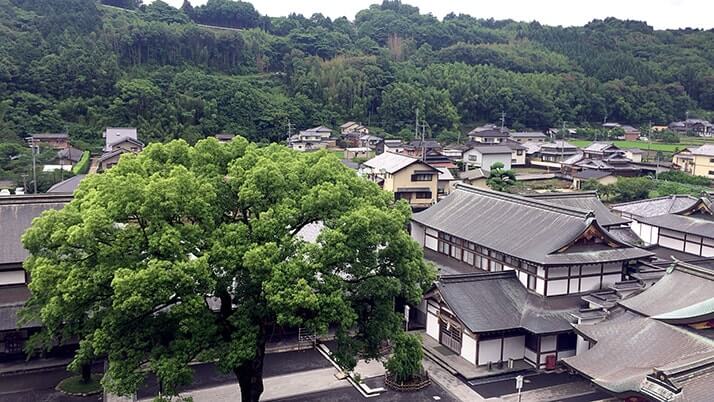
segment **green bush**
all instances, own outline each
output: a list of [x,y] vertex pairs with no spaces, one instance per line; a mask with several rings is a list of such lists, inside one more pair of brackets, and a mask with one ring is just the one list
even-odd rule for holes
[[83,174],[87,172],[89,168],[90,164],[90,155],[89,151],[84,151],[79,161],[72,169],[72,173],[77,174]]
[[408,381],[421,374],[423,370],[422,365],[423,353],[421,341],[418,337],[408,334],[403,334],[395,340],[394,355],[386,362],[385,367],[388,373],[394,377],[396,381],[403,382]]
[[690,175],[680,171],[667,171],[669,172],[664,172],[658,175],[658,179],[674,182],[693,185],[698,186],[708,186],[712,183],[710,180],[704,177]]

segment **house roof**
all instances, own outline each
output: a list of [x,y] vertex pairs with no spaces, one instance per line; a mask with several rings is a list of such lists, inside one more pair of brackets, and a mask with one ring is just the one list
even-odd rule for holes
[[710,156],[714,157],[714,144],[704,144],[699,147],[692,149],[692,153],[693,155],[702,156]]
[[38,134],[33,134],[32,133],[31,138],[43,140],[44,139],[68,139],[69,135],[66,133],[40,133]]
[[642,154],[645,152],[638,148],[629,148],[623,151],[628,152],[634,154]]
[[234,134],[224,133],[218,133],[220,134],[215,134],[214,136],[216,139],[225,141],[232,140],[235,136]]
[[509,147],[502,145],[478,145],[471,147],[471,149],[485,155],[486,154],[506,154],[511,155],[513,151]]
[[510,137],[517,138],[545,138],[546,136],[544,133],[540,132],[512,132],[511,134],[510,132]]
[[551,150],[555,150],[566,149],[570,148],[571,149],[577,149],[577,147],[565,141],[561,140],[557,140],[557,141],[550,143],[543,143],[541,146],[541,150],[544,148]]
[[467,180],[474,180],[483,178],[488,177],[489,173],[480,168],[475,168],[477,169],[473,169],[465,171],[459,173],[459,177],[462,179]]
[[628,309],[643,315],[667,322],[681,324],[706,321],[714,318],[714,274],[713,270],[682,262],[676,262],[663,277],[647,290],[634,296],[620,301],[621,305]]
[[314,132],[327,132],[331,133],[332,131],[330,128],[326,127],[321,125],[321,126],[316,127],[305,130],[303,131]]
[[534,142],[530,141],[528,141],[521,144],[526,148],[526,153],[529,154],[533,154],[539,152],[543,143]]
[[4,197],[0,198],[0,264],[21,264],[28,255],[21,242],[21,236],[30,226],[34,218],[40,216],[43,211],[51,209],[60,209],[71,200],[71,196],[64,194],[42,194]]
[[592,191],[584,192],[553,192],[529,195],[529,197],[538,199],[552,203],[584,210],[593,211],[597,220],[602,226],[606,227],[626,224],[632,221],[631,220],[621,217],[611,212],[600,200],[596,192]]
[[562,163],[564,165],[573,165],[579,162],[584,158],[584,154],[582,152],[578,152],[574,154],[563,160]]
[[700,218],[699,215],[691,215],[687,216],[675,214],[666,214],[650,217],[642,217],[638,219],[641,222],[650,225],[671,230],[710,238],[714,238],[714,220],[709,214],[708,218]]
[[584,170],[573,173],[573,177],[586,180],[593,179],[597,180],[612,175],[612,172],[607,170],[588,169],[584,169]]
[[111,158],[122,154],[127,152],[128,151],[121,149],[119,149],[114,151],[108,152],[106,152],[100,156],[97,160],[98,164],[107,160]]
[[[413,221],[421,224],[512,256],[536,263],[545,264],[598,261],[619,261],[640,258],[651,255],[651,253],[618,242],[613,238],[608,240],[613,242],[617,248],[611,249],[589,249],[585,251],[568,251],[561,253],[556,252],[577,239],[587,229],[594,225],[601,228],[594,217],[594,212],[560,205],[536,199],[482,189],[457,183],[454,191],[434,206],[413,215]],[[602,228],[603,235],[608,236]]]
[[583,150],[587,152],[605,152],[603,151],[613,148],[618,149],[620,149],[611,143],[607,142],[593,142],[585,148]]
[[424,140],[414,140],[408,143],[409,146],[417,148],[434,149],[439,149],[443,146],[437,141],[432,139],[426,139]]
[[78,186],[80,182],[87,175],[81,174],[69,178],[63,181],[59,182],[55,184],[46,191],[49,193],[60,193],[71,194],[75,191]]
[[578,309],[579,297],[541,297],[527,291],[517,278],[514,270],[496,273],[476,273],[443,277],[434,285],[439,294],[458,318],[471,332],[480,333],[522,328],[536,334],[561,332],[571,330],[571,314]]
[[439,171],[438,180],[448,181],[455,180],[455,178],[449,169],[445,167],[437,167],[435,168]]
[[354,126],[359,124],[353,121],[348,121],[340,126],[341,129],[345,129]]
[[512,150],[523,150],[527,149],[524,145],[516,141],[509,138],[501,142],[499,145],[505,146],[511,149]]
[[[385,152],[363,163],[363,165],[378,171],[384,170],[387,173],[393,174],[415,163],[424,163],[419,159],[408,156],[390,152]],[[435,171],[436,169],[428,165],[427,166]]]
[[144,143],[135,138],[134,138],[127,136],[128,137],[123,137],[118,139],[115,141],[108,144],[109,147],[112,147],[118,144],[125,142],[129,142],[136,145],[141,146],[139,147],[144,147]]
[[656,198],[634,201],[611,205],[611,208],[622,213],[627,213],[634,216],[645,217],[650,217],[683,211],[692,207],[698,200],[697,198],[689,195],[673,195]]
[[509,133],[506,131],[502,131],[499,129],[490,129],[486,130],[480,131],[473,130],[467,134],[472,137],[495,138],[505,138],[509,136]]
[[689,401],[710,401],[711,394],[700,394],[702,385],[711,389],[712,374],[709,369],[714,358],[714,341],[684,329],[627,311],[611,312],[610,318],[595,325],[574,325],[577,331],[596,342],[590,349],[574,356],[562,359],[566,364],[591,379],[593,383],[615,394],[644,393],[642,386],[647,387],[647,377],[657,372],[663,373],[672,381],[682,388],[682,397],[676,400]]
[[83,151],[79,149],[72,147],[62,149],[57,152],[57,157],[62,159],[66,159],[73,162],[78,162],[81,158],[83,154]]

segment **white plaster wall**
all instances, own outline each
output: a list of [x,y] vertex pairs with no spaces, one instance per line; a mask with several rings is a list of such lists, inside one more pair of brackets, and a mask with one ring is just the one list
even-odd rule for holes
[[576,350],[567,350],[565,351],[559,351],[558,354],[558,360],[560,360],[563,358],[574,356],[576,355]]
[[488,361],[495,362],[500,361],[501,351],[501,339],[492,339],[494,340],[479,341],[478,344],[479,355],[478,358],[478,365],[485,365]]
[[437,316],[429,312],[427,313],[426,334],[438,341],[439,339],[439,325]]
[[476,340],[471,336],[464,332],[462,336],[461,356],[465,359],[473,364],[476,364]]
[[0,271],[0,285],[6,285],[25,284],[25,270],[14,270],[12,271]]
[[576,354],[579,354],[589,350],[589,342],[582,337],[578,335],[577,338],[576,350]]
[[602,285],[603,288],[607,288],[608,286],[612,285],[621,280],[621,275],[619,274],[615,274],[613,275],[605,275],[603,276]]
[[556,341],[557,337],[554,335],[551,335],[547,336],[542,336],[541,339],[541,353],[548,351],[551,351],[556,349]]
[[545,294],[545,280],[544,280],[537,278],[536,279],[536,293],[543,295]]
[[687,241],[685,245],[685,252],[688,253],[697,255],[701,255],[700,246],[700,244],[696,243],[692,243],[688,241]]
[[527,348],[525,348],[524,351],[524,357],[528,358],[530,361],[535,362],[536,362],[536,352],[531,350]]
[[527,281],[528,275],[525,273],[521,271],[519,271],[518,274],[518,278],[521,283],[527,288]]
[[423,247],[424,245],[425,234],[424,233],[424,226],[419,224],[415,222],[411,222],[411,236],[419,245]]
[[503,358],[505,362],[510,358],[517,359],[523,359],[525,352],[525,336],[520,336],[516,337],[510,337],[504,339],[503,352]]
[[434,238],[429,237],[425,237],[425,240],[424,247],[432,250],[436,251],[438,246],[438,240]]
[[683,250],[684,242],[683,240],[666,238],[667,237],[660,237],[659,240],[659,244],[660,246],[676,250],[681,251]]
[[714,247],[706,246],[705,244],[702,249],[702,256],[709,257],[714,257]]
[[570,279],[570,292],[573,293],[578,293],[579,291],[579,279],[577,278],[573,278],[575,279]]
[[592,290],[596,290],[600,288],[600,277],[584,277],[580,279],[581,281],[581,285],[580,292],[584,292]]
[[559,280],[548,280],[548,296],[568,294],[568,279],[561,279]]

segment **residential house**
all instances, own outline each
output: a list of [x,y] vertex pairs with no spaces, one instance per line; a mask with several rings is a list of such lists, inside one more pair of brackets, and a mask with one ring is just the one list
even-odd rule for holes
[[630,148],[624,150],[624,156],[631,161],[637,163],[641,163],[644,152],[641,149],[637,148]]
[[714,125],[707,120],[697,119],[688,119],[683,121],[674,122],[669,125],[669,129],[679,134],[688,135],[697,135],[703,137],[711,137],[714,133]]
[[365,147],[356,147],[354,148],[346,148],[344,154],[344,158],[349,160],[357,158],[368,158],[372,149]]
[[119,161],[122,154],[126,153],[126,151],[122,149],[110,152],[106,152],[99,157],[96,161],[97,167],[97,172],[105,171],[111,168],[116,165]]
[[623,138],[624,140],[629,141],[635,141],[639,140],[640,136],[640,130],[632,126],[628,125],[622,125],[620,128],[624,131]]
[[439,170],[424,162],[420,159],[400,154],[385,152],[363,163],[360,173],[364,176],[380,185],[384,190],[394,193],[396,198],[406,200],[416,210],[427,208],[437,202]]
[[577,355],[562,359],[566,365],[618,399],[655,401],[660,402],[680,401],[703,402],[711,400],[712,383],[714,383],[714,350],[712,317],[714,312],[711,301],[714,297],[714,261],[710,260],[699,263],[686,263],[679,261],[662,270],[662,278],[648,288],[633,295],[612,294],[610,306],[591,310],[579,316],[574,328],[579,338]]
[[430,149],[426,153],[422,160],[428,164],[434,167],[438,168],[443,167],[449,169],[456,169],[457,167],[454,163],[452,159],[445,155],[442,150]]
[[464,144],[454,144],[443,147],[441,153],[445,156],[455,162],[462,161],[463,159],[463,153],[469,149],[469,146]]
[[340,126],[340,131],[342,135],[350,133],[369,134],[369,129],[361,124],[351,121],[345,123]]
[[511,149],[511,166],[526,166],[526,152],[528,148],[521,144],[511,139],[507,139],[499,144],[507,147]]
[[617,182],[617,178],[610,170],[586,169],[578,170],[572,173],[573,183],[572,188],[576,190],[581,190],[585,182],[593,180],[602,185],[609,185]]
[[441,151],[442,147],[440,143],[435,140],[431,139],[426,139],[422,140],[420,139],[418,140],[413,140],[403,146],[403,149],[400,153],[410,156],[421,158],[423,153],[429,154],[432,151]]
[[445,167],[436,167],[439,172],[438,177],[437,192],[439,199],[444,196],[449,194],[452,190],[452,186],[456,181],[450,169]]
[[694,157],[692,151],[698,147],[687,147],[673,154],[673,158],[672,161],[673,167],[677,169],[686,173],[693,174],[694,170]]
[[595,159],[605,159],[618,153],[622,151],[614,144],[607,142],[593,142],[583,149],[584,158]]
[[115,145],[123,144],[126,145],[126,142],[130,140],[138,141],[138,134],[136,128],[114,128],[110,127],[105,129],[103,136],[105,140],[105,145],[103,149],[104,152],[111,152],[115,150]]
[[[641,167],[634,165],[630,159],[626,157],[626,152],[620,149],[611,143],[603,142],[594,142],[584,149],[581,154],[575,155],[561,162],[561,169],[563,173],[579,179],[586,179],[591,178],[599,180],[604,180],[608,176],[604,173],[614,176],[638,176],[641,172]],[[578,173],[590,170],[591,172],[583,173]],[[575,188],[579,188],[575,182],[574,184]]]
[[541,160],[547,162],[560,162],[570,157],[579,153],[578,147],[562,140],[556,140],[558,141],[541,144],[540,151]]
[[57,150],[61,150],[66,149],[70,147],[70,142],[68,133],[42,133],[38,134],[34,134],[28,139],[38,145],[44,145]]
[[642,240],[646,245],[654,245],[686,254],[705,257],[714,257],[714,210],[711,199],[705,196],[698,198],[685,195],[675,195],[665,197],[636,201],[612,205],[612,209],[627,218],[632,220],[631,228]]
[[359,137],[359,143],[358,147],[364,147],[368,148],[372,150],[376,149],[378,145],[383,139],[380,137],[368,134],[364,134]]
[[480,188],[489,188],[487,184],[487,180],[490,174],[490,172],[480,168],[468,170],[459,173],[459,177],[463,183],[469,185]]
[[232,141],[235,136],[234,134],[222,133],[218,133],[220,134],[215,134],[214,136],[219,142],[220,143],[227,143]]
[[60,209],[71,200],[71,196],[64,194],[42,194],[38,195],[28,195],[0,197],[0,255],[0,360],[4,361],[15,358],[25,360],[25,355],[23,349],[28,338],[40,330],[40,322],[20,323],[18,319],[18,313],[30,295],[27,285],[28,281],[28,274],[23,268],[23,261],[29,256],[22,244],[21,237],[30,226],[33,219],[39,216],[44,211],[52,209]]
[[290,137],[289,142],[289,147],[298,151],[312,151],[326,148],[329,144],[332,133],[332,130],[324,126],[319,126],[311,129],[301,131],[297,134]]
[[578,312],[582,295],[608,288],[626,279],[627,269],[639,259],[650,257],[651,253],[618,240],[601,225],[595,212],[530,198],[457,184],[451,194],[435,205],[412,216],[411,235],[425,250],[425,256],[438,266],[441,279],[425,294],[425,301],[419,308],[426,314],[426,336],[474,365],[481,366],[509,360],[524,361],[537,368],[554,368],[557,361],[576,354],[577,337],[572,328],[573,313]]
[[696,176],[700,176],[712,179],[714,179],[714,144],[704,144],[696,148],[690,150],[693,159],[692,168],[692,174]]
[[547,138],[545,134],[541,132],[513,132],[509,134],[510,139],[519,143],[531,142],[534,143],[545,143]]
[[489,171],[492,165],[499,162],[503,164],[505,169],[511,169],[512,161],[512,149],[503,145],[478,145],[470,148],[468,151],[464,152],[463,159],[466,170],[470,170],[473,168],[480,168],[484,170]]
[[468,133],[470,141],[485,144],[498,144],[504,141],[509,138],[509,134],[506,130],[502,131],[498,129],[485,130],[477,131],[479,129],[475,129]]
[[83,154],[83,151],[73,147],[69,146],[68,148],[64,148],[57,151],[56,158],[43,165],[43,171],[48,172],[59,170],[71,171],[72,167],[80,160]]
[[402,140],[396,139],[385,139],[378,143],[375,148],[375,153],[378,155],[386,152],[397,153],[402,153],[404,150],[404,144]]

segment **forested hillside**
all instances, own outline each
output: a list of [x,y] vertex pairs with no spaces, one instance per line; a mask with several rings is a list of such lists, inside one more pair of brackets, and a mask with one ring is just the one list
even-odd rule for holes
[[[180,11],[160,1],[141,6],[134,0],[104,0],[111,8],[91,0],[0,0],[0,135],[2,141],[17,140],[36,131],[68,131],[77,144],[97,145],[104,126],[137,126],[144,141],[184,138],[190,141],[219,132],[239,133],[255,141],[284,139],[288,120],[298,129],[318,124],[336,125],[348,119],[379,127],[394,135],[413,129],[416,107],[420,109],[434,136],[451,136],[477,122],[495,121],[503,110],[509,126],[539,129],[563,124],[598,123],[604,119],[637,125],[645,122],[664,123],[689,116],[710,117],[714,106],[714,31],[693,30],[657,31],[642,22],[611,19],[594,21],[583,27],[563,28],[450,14],[441,21],[399,1],[386,1],[349,17],[332,20],[319,15],[275,18],[259,14],[250,3],[225,0],[209,0],[205,6],[192,7],[187,0]],[[223,26],[235,29],[210,28],[204,25]]]

